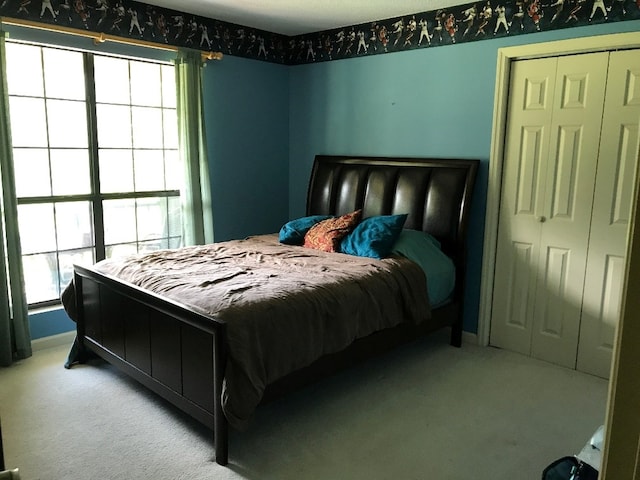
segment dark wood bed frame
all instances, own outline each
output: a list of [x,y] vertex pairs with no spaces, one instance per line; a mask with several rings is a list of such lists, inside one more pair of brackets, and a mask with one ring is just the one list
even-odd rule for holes
[[[263,403],[366,359],[440,328],[451,326],[451,345],[461,346],[463,287],[465,275],[465,234],[470,201],[479,161],[475,160],[317,156],[311,173],[307,201],[306,214],[343,214],[361,207],[365,216],[400,213],[409,213],[405,227],[430,233],[440,241],[443,249],[456,264],[456,285],[452,300],[444,306],[433,310],[431,320],[419,326],[401,325],[357,340],[346,350],[323,357],[302,370],[294,372],[267,387]],[[228,424],[222,410],[221,397],[226,355],[224,322],[203,315],[183,305],[84,267],[76,266],[74,276],[77,316],[77,359],[82,359],[87,349],[114,365],[186,413],[214,430],[215,462],[225,466],[228,461]]]

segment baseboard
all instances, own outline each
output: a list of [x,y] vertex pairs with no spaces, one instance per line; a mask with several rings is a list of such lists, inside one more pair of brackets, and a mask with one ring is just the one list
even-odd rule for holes
[[465,343],[476,345],[478,345],[478,335],[475,333],[468,332],[463,330],[462,335],[462,342]]
[[74,331],[71,331],[63,333],[32,340],[31,344],[33,352],[44,350],[50,348],[66,345],[71,346],[75,338],[76,332]]

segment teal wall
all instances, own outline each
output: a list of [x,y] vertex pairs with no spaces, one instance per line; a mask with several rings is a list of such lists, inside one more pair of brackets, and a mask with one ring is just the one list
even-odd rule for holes
[[70,331],[75,330],[76,324],[69,318],[64,310],[62,308],[47,310],[29,314],[29,320],[32,339],[36,339],[63,333]]
[[290,217],[294,218],[304,213],[306,186],[315,154],[476,158],[482,161],[473,198],[470,223],[464,329],[469,332],[477,332],[485,210],[493,112],[497,50],[502,47],[618,32],[640,31],[640,20],[599,25],[424,49],[392,54],[290,67],[289,192]]
[[204,92],[208,147],[211,172],[215,241],[222,241],[245,237],[251,234],[271,233],[278,230],[288,217],[288,171],[289,157],[288,134],[289,115],[288,104],[289,72],[286,66],[235,57],[226,56],[221,62],[209,62],[205,70]]

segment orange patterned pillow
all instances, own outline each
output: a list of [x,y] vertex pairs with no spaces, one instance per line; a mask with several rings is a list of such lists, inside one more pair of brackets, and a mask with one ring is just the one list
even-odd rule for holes
[[334,218],[327,219],[316,224],[308,230],[304,238],[304,247],[310,248],[327,252],[338,252],[341,240],[355,228],[361,219],[362,211],[357,209],[356,211]]

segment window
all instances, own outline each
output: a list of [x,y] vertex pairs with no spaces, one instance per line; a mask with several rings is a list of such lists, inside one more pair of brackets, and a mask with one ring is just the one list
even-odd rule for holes
[[27,300],[30,307],[57,304],[61,291],[72,278],[74,264],[91,264],[104,258],[179,246],[181,239],[180,180],[182,176],[179,164],[174,66],[168,64],[7,41],[6,60],[18,215]]

